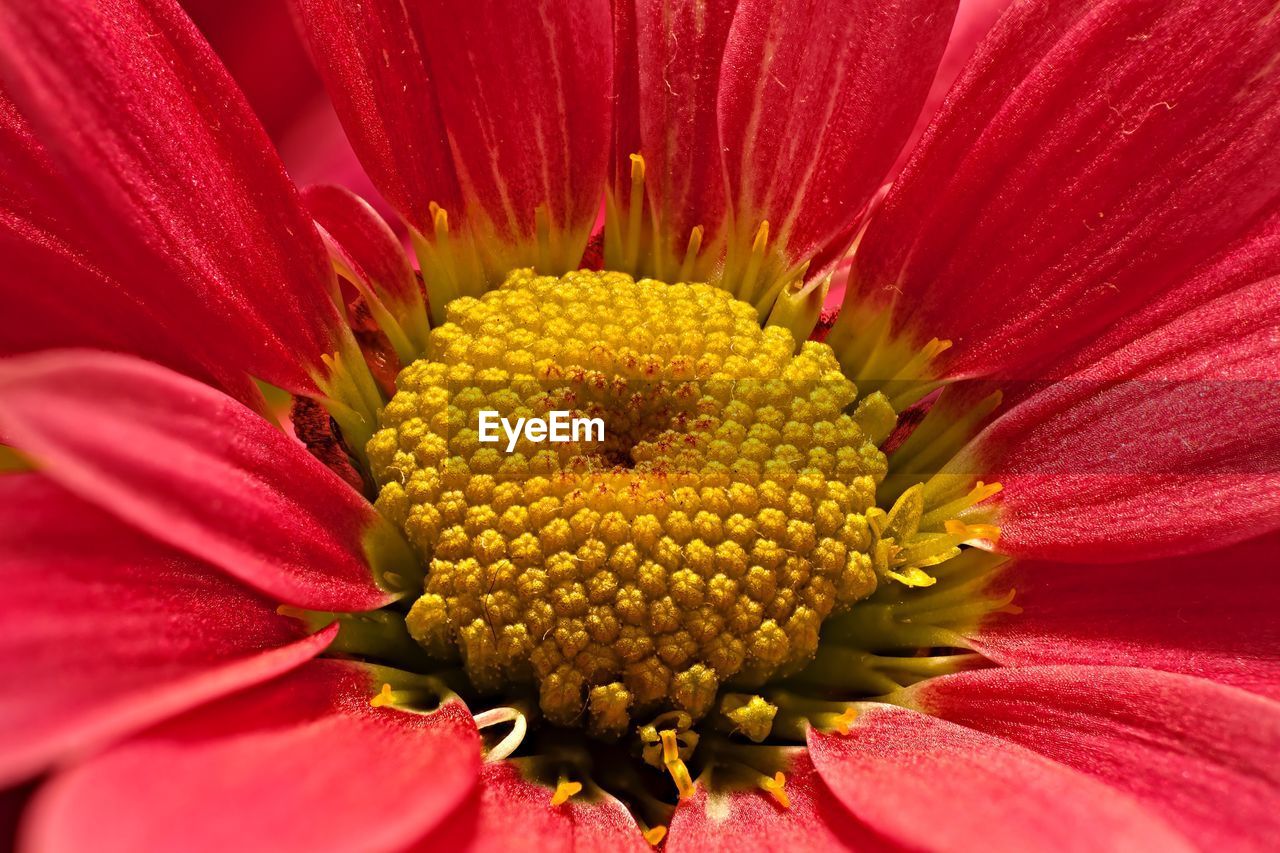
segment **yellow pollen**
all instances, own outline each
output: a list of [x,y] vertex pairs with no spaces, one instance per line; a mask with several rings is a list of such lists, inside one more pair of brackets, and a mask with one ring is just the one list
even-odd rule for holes
[[550,800],[552,806],[560,806],[582,791],[583,786],[580,782],[561,779],[559,782]]
[[[380,488],[379,509],[402,528],[427,565],[424,587],[406,619],[411,636],[436,658],[460,660],[470,680],[481,692],[531,686],[551,723],[584,726],[600,737],[618,737],[638,716],[678,709],[698,720],[713,709],[724,682],[750,687],[799,671],[814,657],[823,620],[869,595],[889,577],[916,586],[933,581],[922,569],[957,551],[949,536],[938,542],[917,536],[923,505],[916,493],[888,513],[874,506],[888,464],[871,437],[892,414],[881,395],[861,401],[826,344],[796,341],[780,326],[760,327],[755,308],[710,285],[636,281],[621,273],[579,271],[557,278],[518,269],[500,289],[443,306],[446,322],[430,331],[427,357],[404,368],[367,451]],[[514,444],[481,442],[480,411],[494,411],[511,423],[557,411],[604,420],[604,441],[537,442],[525,432]],[[768,731],[763,706],[754,725]]]
[[778,771],[772,778],[768,777],[761,777],[760,784],[761,788],[771,794],[776,801],[784,808],[790,809],[790,801],[785,789],[786,778],[784,772]]
[[661,825],[657,825],[647,830],[643,834],[644,838],[651,846],[656,847],[660,844],[667,834],[667,827]]

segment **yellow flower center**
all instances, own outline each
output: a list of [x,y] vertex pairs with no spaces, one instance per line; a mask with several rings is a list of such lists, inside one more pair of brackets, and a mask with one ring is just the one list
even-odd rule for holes
[[[907,499],[887,513],[874,504],[887,468],[876,443],[894,416],[882,396],[861,402],[828,346],[796,342],[785,328],[760,326],[755,308],[710,285],[635,281],[621,273],[576,272],[556,279],[518,270],[497,290],[448,304],[447,322],[431,331],[427,356],[404,369],[368,450],[383,513],[400,524],[427,564],[425,587],[406,619],[411,636],[435,657],[459,659],[477,690],[535,687],[543,713],[555,724],[582,724],[600,736],[621,734],[641,715],[675,710],[696,720],[711,710],[722,686],[753,688],[797,671],[814,658],[823,620],[871,594],[887,577],[918,585],[933,582],[920,569],[955,553],[952,538],[917,535],[921,510]],[[551,443],[527,431],[493,442],[481,420],[536,421],[559,411],[604,421],[604,435]]]

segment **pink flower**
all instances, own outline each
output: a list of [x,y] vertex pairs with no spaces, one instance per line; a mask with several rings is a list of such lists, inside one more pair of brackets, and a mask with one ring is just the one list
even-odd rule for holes
[[[417,271],[389,225],[357,195],[332,185],[296,191],[260,123],[210,47],[173,0],[14,0],[0,7],[0,251],[5,261],[0,340],[0,786],[25,849],[645,849],[1266,849],[1280,831],[1280,585],[1273,573],[1280,546],[1280,13],[1265,0],[1015,1],[975,49],[1000,3],[968,3],[949,47],[957,3],[938,0],[660,3],[294,0],[294,11],[355,153],[412,238]],[[490,451],[468,429],[477,402],[529,412],[555,405],[602,413],[615,440],[602,449]],[[283,428],[257,380],[294,396]],[[973,53],[939,107],[935,77]]]

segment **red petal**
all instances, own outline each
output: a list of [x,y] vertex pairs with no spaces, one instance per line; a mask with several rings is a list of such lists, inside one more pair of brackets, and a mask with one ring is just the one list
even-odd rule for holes
[[144,302],[103,268],[100,248],[87,241],[72,212],[67,209],[67,188],[34,133],[4,92],[0,90],[0,163],[7,178],[0,190],[0,253],[5,259],[4,312],[0,312],[0,354],[12,354],[65,346],[88,346],[134,353],[216,384],[250,403],[256,396],[242,371],[209,358],[188,336],[180,318]]
[[12,359],[0,371],[0,427],[12,444],[31,454],[62,485],[168,544],[215,565],[279,601],[320,610],[360,610],[378,607],[394,598],[375,585],[366,553],[371,554],[379,571],[384,557],[408,572],[415,563],[398,536],[367,502],[291,439],[246,408],[214,390],[158,366],[129,357],[82,351],[66,351]]
[[1203,849],[1268,850],[1280,832],[1280,706],[1273,701],[1199,679],[1140,669],[1116,667],[1067,666],[977,670],[931,680],[912,690],[915,704],[932,714],[1021,745],[1095,777],[1139,799]]
[[786,809],[769,794],[758,788],[710,793],[700,784],[693,795],[678,804],[670,826],[665,849],[670,853],[689,851],[696,853],[739,853],[744,850],[772,853],[842,850],[876,851],[901,848],[874,835],[850,815],[819,776],[809,755],[803,750],[797,750],[786,773],[785,791],[790,803]]
[[976,48],[1013,0],[960,0],[951,34],[929,91],[910,137],[891,173],[891,177],[895,176],[913,153],[916,145],[939,110],[945,98],[973,55]]
[[[809,751],[821,777],[849,810],[879,832],[909,848],[956,851],[1019,850],[1191,850],[1187,842],[1132,798],[1090,777],[1006,741],[904,708],[880,705],[864,705],[848,737],[810,732]],[[928,820],[921,820],[922,810],[928,810]]]
[[472,3],[449,0],[420,0],[407,4],[381,0],[357,7],[331,0],[294,0],[319,66],[359,156],[382,193],[418,230],[430,233],[429,202],[436,202],[448,211],[451,220],[504,244],[521,244],[524,264],[537,260],[532,248],[541,237],[535,212],[542,209],[548,236],[577,261],[597,215],[604,186],[609,120],[611,38],[608,5],[598,0],[569,4],[538,2]]
[[366,201],[345,188],[336,186],[312,186],[303,191],[304,201],[310,214],[329,236],[342,262],[384,300],[404,304],[416,302],[421,305],[418,282],[403,246],[385,221]]
[[1280,357],[1280,288],[1265,280],[1234,291],[1137,340],[1088,369],[1041,390],[1003,416],[976,439],[965,462],[987,480],[1002,482],[1000,550],[1015,554],[1080,562],[1129,561],[1213,549],[1275,529],[1280,515],[1280,397],[1274,389]]
[[622,803],[607,795],[592,802],[576,796],[558,807],[551,804],[552,791],[548,787],[526,780],[515,766],[505,761],[483,766],[480,788],[434,833],[414,846],[415,851],[465,850],[469,853],[500,852],[531,844],[540,853],[601,850],[646,852],[650,850],[635,821]]
[[253,2],[249,0],[181,0],[182,7],[205,36],[243,92],[267,132],[277,141],[288,134],[324,95],[322,84],[314,71],[285,4]]
[[[1230,311],[1251,313],[1280,325],[1280,314],[1273,300],[1264,299],[1253,305],[1250,290],[1265,293],[1280,286],[1280,209],[1255,228],[1198,268],[1194,274],[1161,292],[1101,332],[1094,341],[1046,371],[1046,375],[1063,376],[1088,368],[1119,350],[1139,346],[1145,337],[1151,350],[1174,346],[1153,333],[1170,334],[1162,330],[1185,330],[1196,325],[1194,317],[1210,315],[1214,310],[1214,302]],[[1221,363],[1204,360],[1193,375],[1229,378],[1270,378],[1276,376],[1280,368],[1260,359],[1245,373],[1239,370],[1241,360],[1234,358]],[[1218,335],[1233,334],[1227,326],[1212,325]]]
[[54,779],[36,798],[28,825],[30,846],[43,850],[374,850],[402,848],[444,820],[473,789],[479,765],[479,739],[469,713],[455,702],[430,715],[370,706],[377,684],[362,664],[325,660],[312,662],[275,681],[196,710],[145,733]]
[[22,786],[0,791],[0,850],[11,851],[16,850],[19,829],[22,817],[36,787],[34,782]]
[[397,211],[419,230],[430,230],[429,203],[433,201],[454,212],[460,208],[460,197],[434,85],[424,57],[421,38],[404,3],[380,0],[357,5],[339,0],[292,0],[315,62],[354,149],[375,185]]
[[[744,0],[737,9],[726,45],[719,85],[718,122],[737,238],[748,246],[761,219],[770,221],[772,236],[794,263],[828,249],[832,263],[848,246],[855,221],[884,179],[918,115],[946,43],[955,12],[956,0],[903,0],[892,4],[863,0],[815,0],[800,6],[761,0]],[[697,152],[682,152],[685,163]]]
[[420,13],[419,21],[462,194],[464,220],[474,226],[492,228],[501,241],[520,244],[539,239],[535,211],[544,211],[552,243],[562,238],[577,249],[568,252],[576,265],[598,214],[604,190],[609,137],[612,45],[610,6],[603,0],[582,0],[569,4],[547,0],[512,0],[478,3],[467,0],[426,0],[413,5]]
[[[313,372],[322,369],[321,356],[335,351],[340,318],[329,296],[333,278],[319,241],[271,145],[238,90],[192,24],[170,0],[106,0],[89,4],[70,0],[8,4],[0,10],[0,65],[12,81],[14,96],[69,179],[55,199],[64,222],[75,224],[78,247],[89,247],[115,280],[127,282],[133,298],[182,323],[194,349],[293,391],[313,392]],[[96,290],[87,288],[65,298],[95,300]]]
[[275,676],[319,653],[333,636],[332,628],[306,640],[300,622],[277,615],[275,605],[208,567],[139,534],[37,474],[0,475],[0,508],[6,521],[0,533],[0,672],[0,786],[206,701]]
[[641,153],[646,161],[646,192],[661,225],[663,249],[682,259],[692,229],[700,224],[708,230],[703,245],[712,245],[720,235],[726,214],[722,153],[717,125],[715,95],[736,0],[716,0],[703,4],[650,0],[627,0],[615,3],[615,84],[616,92],[613,191],[625,203],[630,203],[630,154]]
[[997,372],[1036,376],[1036,363],[1076,349],[1123,316],[1188,276],[1193,267],[1248,230],[1280,194],[1280,70],[1273,61],[1280,23],[1266,2],[1137,3],[1117,0],[1086,4],[1036,0],[1014,6],[985,41],[861,242],[850,294],[880,304],[896,297],[898,327],[922,342],[936,336],[955,342],[943,366],[952,377]]
[[1000,576],[994,594],[1013,588],[1019,614],[996,613],[970,637],[982,654],[1004,665],[1061,664],[1101,664],[1144,667],[1201,676],[1280,699],[1280,623],[1274,617],[1280,609],[1280,577],[1271,569],[1280,564],[1280,534],[1273,534],[1225,549],[1193,556],[1109,566],[1105,568],[1035,561],[1014,561]]

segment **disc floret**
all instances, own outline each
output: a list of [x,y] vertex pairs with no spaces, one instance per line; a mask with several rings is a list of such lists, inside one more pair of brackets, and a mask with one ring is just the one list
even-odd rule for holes
[[[612,273],[577,272],[557,279],[517,270],[499,290],[449,304],[446,323],[431,332],[428,357],[405,368],[368,453],[381,487],[379,507],[402,526],[427,563],[426,586],[407,618],[413,637],[437,657],[458,657],[476,688],[492,692],[520,685],[536,687],[543,712],[559,725],[583,722],[599,735],[621,733],[637,715],[676,708],[698,719],[712,708],[722,685],[753,686],[798,669],[813,657],[824,618],[873,592],[888,567],[875,508],[875,490],[885,473],[885,460],[850,409],[858,396],[828,347],[815,342],[797,346],[786,329],[759,326],[755,310],[721,290],[700,284],[669,284]],[[605,419],[605,441],[536,444],[522,438],[511,454],[478,441],[479,412],[497,411],[509,419],[565,411]]]

